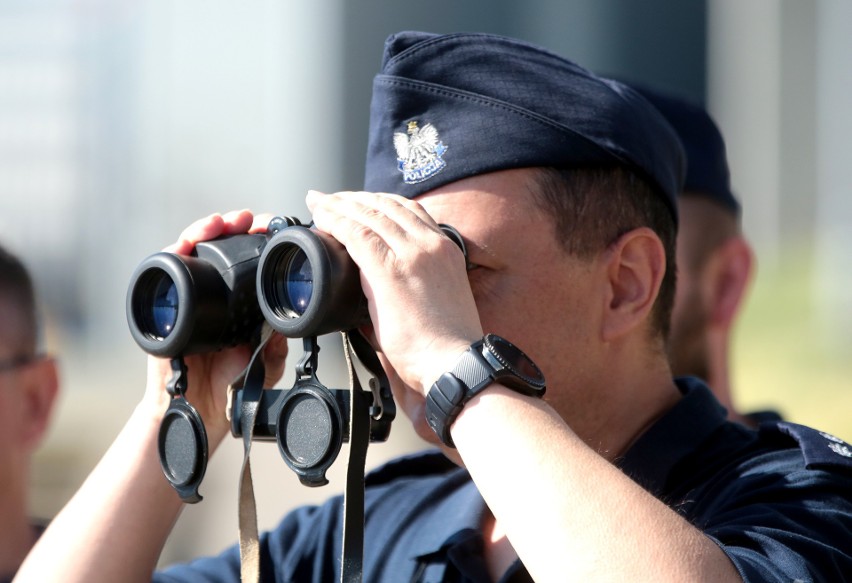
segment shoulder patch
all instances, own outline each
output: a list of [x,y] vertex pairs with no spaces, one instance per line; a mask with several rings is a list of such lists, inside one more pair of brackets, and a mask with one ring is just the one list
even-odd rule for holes
[[852,472],[852,446],[843,440],[830,434],[799,424],[789,422],[763,423],[760,429],[762,434],[780,433],[792,439],[797,443],[803,454],[806,467],[810,469],[843,468]]
[[461,469],[438,450],[430,450],[428,451],[405,456],[392,460],[367,474],[365,481],[366,486],[376,486],[387,483],[402,477],[416,477],[445,474],[451,471]]

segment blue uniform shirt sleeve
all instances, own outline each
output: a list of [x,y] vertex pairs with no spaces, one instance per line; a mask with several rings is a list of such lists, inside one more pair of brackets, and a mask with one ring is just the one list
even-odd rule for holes
[[852,569],[852,447],[838,438],[804,426],[777,420],[763,423],[757,432],[726,420],[724,411],[704,384],[694,379],[677,379],[684,396],[678,404],[650,428],[617,463],[630,476],[715,541],[728,556],[746,582],[832,582],[849,580]]
[[821,470],[809,469],[789,470],[801,457],[800,451],[788,450],[774,453],[740,467],[741,477],[716,493],[710,503],[697,508],[696,524],[723,549],[746,582],[839,581],[852,573],[852,506],[850,499],[852,479]]

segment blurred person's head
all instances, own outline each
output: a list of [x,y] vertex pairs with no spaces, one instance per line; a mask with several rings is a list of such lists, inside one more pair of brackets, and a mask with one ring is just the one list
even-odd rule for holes
[[0,246],[0,576],[14,572],[35,539],[36,533],[29,516],[28,495],[32,455],[46,433],[58,388],[57,369],[54,361],[38,351],[39,333],[36,300],[31,277],[19,259]]
[[690,375],[705,379],[734,420],[745,421],[734,406],[731,391],[729,356],[732,330],[750,280],[753,268],[753,254],[740,229],[741,207],[731,191],[725,144],[719,129],[704,109],[681,99],[638,86],[639,91],[659,109],[679,135],[687,156],[687,173],[684,188],[678,200],[680,221],[677,245],[678,282],[673,313],[669,349],[672,371],[677,376]]

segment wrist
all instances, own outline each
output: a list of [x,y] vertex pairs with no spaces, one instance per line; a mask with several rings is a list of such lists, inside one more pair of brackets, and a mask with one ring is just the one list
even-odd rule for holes
[[432,384],[426,398],[426,421],[446,446],[455,447],[449,431],[451,427],[467,403],[492,384],[498,383],[506,388],[525,395],[540,397],[545,393],[545,380],[540,370],[520,349],[499,336],[488,334],[483,339],[473,343],[459,356],[449,372],[444,373]]

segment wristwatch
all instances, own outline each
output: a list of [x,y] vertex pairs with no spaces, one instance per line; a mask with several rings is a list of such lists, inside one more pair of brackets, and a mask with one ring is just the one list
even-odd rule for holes
[[450,428],[467,402],[484,389],[495,382],[525,395],[539,397],[544,395],[546,386],[543,374],[531,359],[513,344],[501,337],[493,334],[488,334],[483,339],[472,344],[459,359],[451,371],[443,374],[430,388],[426,401],[426,420],[445,445],[455,447],[450,434]]

